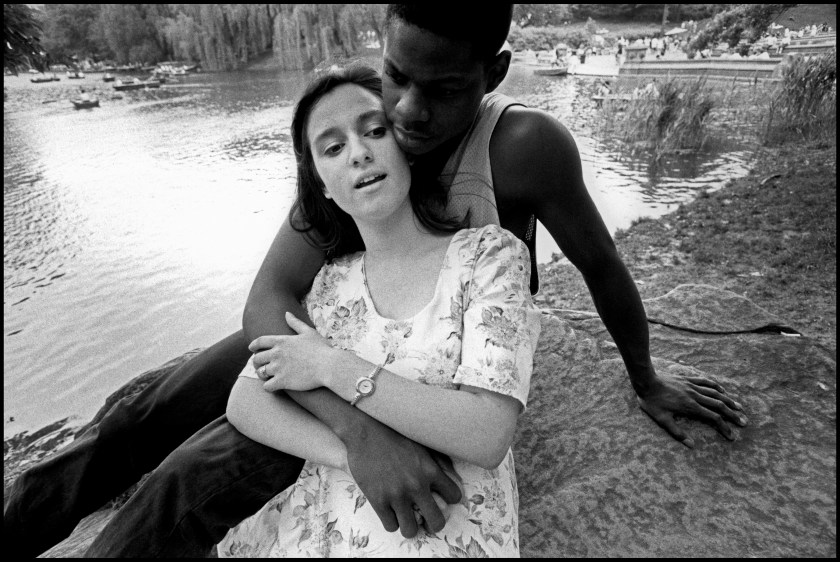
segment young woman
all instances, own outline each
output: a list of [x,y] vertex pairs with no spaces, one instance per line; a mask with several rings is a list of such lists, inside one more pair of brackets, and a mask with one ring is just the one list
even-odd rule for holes
[[[511,444],[518,415],[525,406],[540,323],[529,289],[530,263],[527,248],[516,237],[495,225],[463,230],[460,220],[443,216],[447,192],[412,169],[395,140],[382,108],[380,77],[371,69],[356,67],[323,75],[309,87],[297,106],[291,130],[298,161],[298,198],[292,212],[300,229],[335,258],[323,266],[304,302],[315,329],[289,314],[286,319],[296,336],[263,336],[250,344],[257,353],[234,387],[227,409],[228,420],[248,438],[308,460],[296,484],[270,501],[258,513],[231,530],[219,546],[220,556],[327,557],[372,556],[518,556],[518,503]],[[439,502],[448,518],[442,532],[422,532],[410,540],[386,530],[350,475],[344,443],[324,424],[281,393],[265,392],[266,379],[274,389],[306,390],[324,386],[369,415],[415,441],[453,458],[449,468],[464,488],[461,503],[449,506]],[[412,505],[418,519],[432,506]]]

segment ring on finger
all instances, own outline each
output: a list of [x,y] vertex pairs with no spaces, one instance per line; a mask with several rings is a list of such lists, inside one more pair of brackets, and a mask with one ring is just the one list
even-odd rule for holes
[[263,379],[267,378],[267,374],[266,371],[267,366],[263,364],[263,366],[256,370],[259,377]]

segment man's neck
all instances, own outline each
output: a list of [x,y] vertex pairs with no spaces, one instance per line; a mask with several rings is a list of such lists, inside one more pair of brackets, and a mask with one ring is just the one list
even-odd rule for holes
[[456,150],[466,134],[467,129],[428,153],[421,155],[415,156],[412,162],[412,166],[421,166],[423,171],[434,177],[438,177],[441,173],[449,160]]

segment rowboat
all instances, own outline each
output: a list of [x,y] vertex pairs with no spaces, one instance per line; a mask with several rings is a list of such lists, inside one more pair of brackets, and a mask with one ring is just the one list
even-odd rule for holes
[[95,107],[99,107],[99,100],[96,98],[92,99],[85,100],[81,99],[72,99],[71,101],[73,104],[75,109],[86,109]]
[[543,68],[539,68],[534,70],[534,74],[544,76],[562,76],[568,74],[568,67],[563,65],[561,66],[552,66]]
[[41,76],[35,77],[30,79],[30,82],[35,83],[43,83],[55,81],[60,81],[60,78],[53,74],[52,76]]
[[125,80],[117,80],[114,84],[113,88],[118,91],[138,90],[148,88],[159,88],[161,84],[159,80],[153,80],[141,81],[133,79],[127,79]]

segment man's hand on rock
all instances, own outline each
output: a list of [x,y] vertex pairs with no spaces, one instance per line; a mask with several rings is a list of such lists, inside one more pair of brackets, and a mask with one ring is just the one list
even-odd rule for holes
[[694,439],[676,424],[674,416],[683,416],[698,419],[715,427],[719,433],[728,439],[734,439],[734,434],[729,422],[742,426],[746,425],[747,419],[740,404],[727,394],[720,384],[708,377],[673,374],[657,374],[655,383],[649,386],[645,394],[637,397],[640,406],[648,415],[677,440],[690,448],[694,448]]

